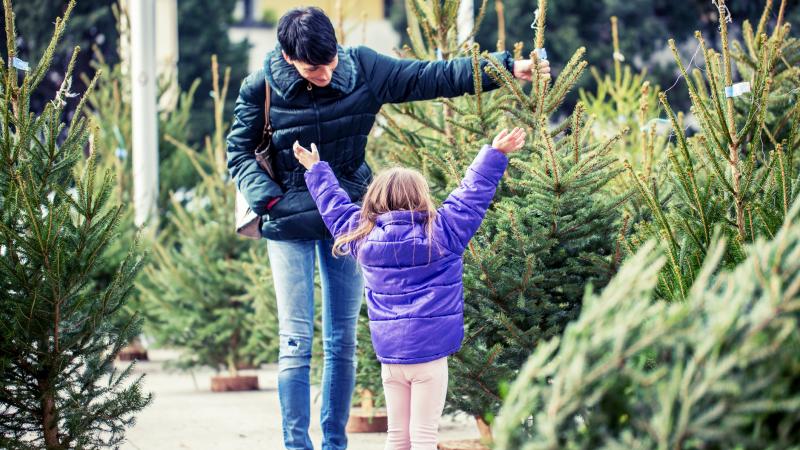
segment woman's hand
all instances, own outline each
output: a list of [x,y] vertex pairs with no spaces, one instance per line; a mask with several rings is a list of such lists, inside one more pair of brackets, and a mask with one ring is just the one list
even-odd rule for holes
[[494,139],[491,146],[506,154],[508,154],[519,150],[525,143],[526,132],[521,128],[517,127],[510,132],[506,129],[503,129]]
[[[520,60],[514,61],[513,68],[513,73],[514,77],[521,80],[530,81],[533,79],[533,60],[529,59],[525,60]],[[550,64],[548,60],[538,59],[537,69],[540,75],[543,76],[550,77]]]
[[309,151],[300,145],[297,140],[293,145],[294,154],[299,163],[303,166],[308,170],[316,163],[320,161],[318,150],[315,144],[311,142],[311,151]]

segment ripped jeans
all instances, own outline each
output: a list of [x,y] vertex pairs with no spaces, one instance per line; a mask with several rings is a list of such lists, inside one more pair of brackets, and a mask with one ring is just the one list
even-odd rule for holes
[[314,283],[315,259],[319,264],[322,293],[322,323],[324,362],[321,399],[322,405],[320,421],[323,434],[322,450],[338,450],[347,448],[345,427],[349,417],[351,399],[355,382],[356,325],[364,290],[364,281],[357,264],[352,258],[331,256],[333,240],[305,241],[278,241],[268,240],[267,245],[277,301],[280,339],[278,388],[281,409],[284,443],[287,450],[312,450],[313,446],[308,433],[310,418],[310,383],[309,379],[314,315]]

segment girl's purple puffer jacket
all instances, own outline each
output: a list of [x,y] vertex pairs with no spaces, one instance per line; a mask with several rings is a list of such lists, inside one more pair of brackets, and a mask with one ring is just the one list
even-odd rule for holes
[[[438,210],[432,229],[432,243],[426,233],[424,212],[395,211],[378,216],[374,230],[358,245],[357,258],[364,273],[371,334],[374,349],[380,362],[394,364],[411,364],[427,362],[452,354],[459,350],[463,336],[463,311],[462,256],[470,239],[478,229],[508,163],[507,155],[486,145],[475,158],[459,188],[453,191]],[[316,163],[305,175],[305,180],[326,224],[336,238],[358,226],[360,210],[339,185],[327,162]]]

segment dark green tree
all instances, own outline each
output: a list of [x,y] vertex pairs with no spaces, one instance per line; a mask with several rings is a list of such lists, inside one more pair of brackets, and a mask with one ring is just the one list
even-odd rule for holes
[[[115,319],[128,299],[135,278],[142,265],[142,256],[132,247],[108,282],[98,283],[104,251],[116,237],[123,209],[111,199],[114,182],[112,173],[98,174],[93,156],[83,170],[76,169],[86,146],[97,148],[98,141],[90,142],[92,129],[82,110],[86,98],[81,99],[69,124],[61,121],[67,99],[71,97],[68,80],[39,115],[31,111],[30,99],[46,74],[73,7],[72,1],[61,18],[56,19],[54,35],[39,63],[20,78],[18,69],[0,61],[0,100],[3,104],[0,128],[0,447],[31,449],[96,448],[119,445],[137,413],[151,401],[141,390],[141,378],[131,379],[131,366],[118,371],[113,364],[118,351],[139,331],[141,322],[135,315],[119,321]],[[10,0],[4,2],[7,53],[12,61],[16,54],[15,26]],[[76,47],[63,78],[71,81],[78,52]],[[90,92],[96,78],[88,84]]]
[[[271,343],[259,330],[261,326],[256,317],[253,290],[248,289],[250,282],[241,265],[249,262],[251,243],[234,234],[234,209],[235,189],[227,174],[224,113],[224,101],[229,83],[230,69],[226,70],[223,80],[219,81],[216,59],[212,57],[215,133],[206,138],[204,151],[198,152],[185,143],[169,139],[189,157],[202,180],[188,195],[192,197],[184,203],[175,198],[167,227],[173,229],[154,245],[154,264],[145,269],[143,278],[137,283],[150,319],[148,326],[160,344],[179,347],[186,350],[176,364],[180,367],[209,366],[218,370],[226,369],[234,376],[241,367],[252,366],[269,358],[272,353],[264,348]],[[262,246],[260,254],[255,256],[258,262],[266,262],[265,250]]]
[[[650,82],[655,85],[671,86],[677,74],[667,65],[661,65],[661,58],[651,56],[664,49],[664,38],[672,37],[680,44],[690,40],[694,30],[699,27],[714,46],[717,28],[716,13],[709,9],[710,0],[690,0],[677,3],[670,0],[561,0],[550,5],[549,15],[559,18],[548,25],[548,55],[555,68],[560,70],[577,49],[586,46],[585,60],[602,72],[610,72],[614,66],[610,57],[613,53],[611,32],[607,25],[611,16],[618,17],[623,27],[618,49],[635,71],[648,69]],[[537,3],[524,0],[488,0],[484,18],[475,40],[485,49],[495,49],[500,38],[505,48],[511,49],[516,42],[528,42]],[[731,13],[740,24],[746,19],[758,20],[764,1],[738,1],[728,5]],[[403,35],[408,25],[407,16],[410,0],[393,2],[390,12],[390,17],[397,31]],[[786,6],[786,14],[799,14],[800,8],[795,1]],[[594,91],[594,80],[586,77],[578,86]],[[688,106],[688,97],[671,98],[682,106]],[[482,1],[475,0],[475,11],[479,10]],[[498,21],[498,10],[503,10],[502,21]],[[568,99],[567,106],[572,107],[575,100]]]
[[[190,142],[200,144],[203,136],[214,134],[214,116],[209,112],[214,110],[214,100],[210,95],[213,89],[212,80],[207,62],[210,55],[217,55],[220,65],[231,69],[231,85],[238,87],[247,74],[249,43],[232,43],[228,35],[228,30],[234,22],[233,13],[237,0],[179,0],[178,5],[178,29],[180,42],[179,48],[178,74],[180,87],[186,91],[191,89],[196,80],[200,80],[193,103],[189,132]],[[234,99],[227,99],[226,109],[232,110]]]
[[498,420],[496,448],[500,450],[573,448],[578,449],[786,449],[799,447],[800,407],[800,334],[796,333],[800,303],[800,201],[787,213],[786,221],[769,241],[761,237],[747,248],[748,257],[732,269],[724,269],[725,239],[716,240],[706,254],[705,262],[684,302],[657,301],[659,277],[669,260],[651,241],[630,258],[602,293],[587,295],[581,316],[567,328],[562,338],[554,338],[536,348],[512,385]]
[[[71,14],[71,20],[66,26],[62,39],[56,46],[50,66],[38,89],[31,97],[31,109],[39,113],[60,88],[73,48],[78,47],[88,50],[96,46],[101,53],[112,62],[118,59],[116,50],[119,35],[117,31],[115,18],[112,9],[118,0],[84,0],[76,3]],[[17,56],[35,66],[39,64],[49,43],[55,18],[66,11],[68,3],[62,0],[27,0],[21,3],[15,12],[15,24],[20,33],[17,51]],[[82,94],[96,70],[91,66],[92,52],[84,51],[78,55],[74,65],[75,74],[85,74],[89,79],[79,78],[74,79],[73,91]],[[68,116],[74,111],[75,103],[69,102],[65,110]],[[2,38],[5,43],[6,36],[3,31]]]
[[[700,33],[696,35],[706,61],[704,70],[696,69],[690,73],[679,56],[674,41],[669,41],[692,101],[692,113],[699,125],[699,131],[691,136],[663,93],[659,96],[676,136],[676,148],[668,153],[668,176],[673,196],[665,203],[659,193],[664,187],[631,168],[632,178],[653,219],[650,223],[639,223],[630,242],[634,248],[646,240],[655,239],[664,243],[668,261],[660,277],[659,296],[670,299],[686,299],[717,230],[728,239],[722,266],[732,267],[746,258],[746,245],[761,236],[773,236],[799,193],[800,167],[797,156],[800,146],[800,106],[790,98],[800,91],[800,75],[796,63],[800,58],[800,47],[796,39],[789,36],[789,25],[779,22],[769,34],[770,1],[755,30],[745,21],[745,48],[736,53],[730,47],[728,33],[728,15],[725,0],[719,0],[721,53],[710,47]],[[731,96],[725,91],[734,85],[734,80],[749,84],[749,93]],[[785,0],[778,10],[784,10]]]
[[357,362],[356,385],[353,401],[355,405],[360,405],[363,411],[385,406],[385,399],[382,388],[381,367],[373,348],[370,335],[366,304],[364,304],[358,320],[357,331],[357,344],[356,354]]

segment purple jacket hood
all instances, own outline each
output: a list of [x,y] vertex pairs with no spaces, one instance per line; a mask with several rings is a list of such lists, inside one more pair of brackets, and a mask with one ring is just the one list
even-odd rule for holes
[[[478,229],[508,164],[507,155],[487,145],[479,152],[458,188],[451,193],[436,212],[430,236],[426,232],[427,213],[417,211],[393,211],[379,216],[371,233],[357,245],[356,256],[364,275],[372,341],[377,357],[382,363],[399,364],[424,363],[459,351],[463,337],[463,254],[469,241]],[[329,229],[335,238],[356,228],[360,220],[360,209],[340,186],[329,165],[322,160],[305,173],[306,183]]]

